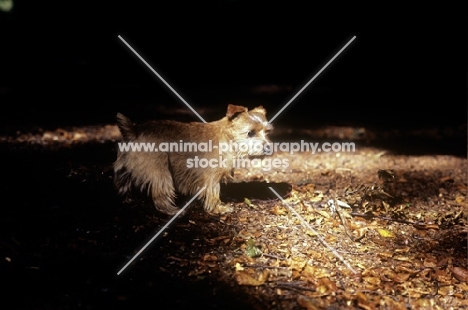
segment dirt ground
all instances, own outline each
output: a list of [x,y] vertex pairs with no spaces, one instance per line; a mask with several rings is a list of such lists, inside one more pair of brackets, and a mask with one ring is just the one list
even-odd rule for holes
[[[235,206],[233,213],[220,216],[207,215],[196,202],[189,207],[187,214],[177,219],[154,240],[149,242],[171,218],[158,214],[145,197],[126,201],[116,195],[112,181],[112,163],[115,159],[120,133],[112,123],[108,125],[21,132],[1,137],[3,202],[0,211],[0,264],[3,296],[11,296],[17,309],[121,309],[153,306],[158,309],[188,309],[196,306],[208,309],[457,309],[468,308],[467,203],[467,175],[466,142],[461,147],[465,154],[430,149],[448,132],[429,129],[416,132],[404,140],[408,147],[397,150],[394,142],[395,132],[378,132],[354,127],[325,127],[314,130],[278,128],[272,137],[273,141],[354,141],[357,151],[320,154],[276,152],[271,157],[288,161],[288,167],[266,171],[257,168],[235,170],[235,182],[222,187],[222,200]],[[148,243],[147,247],[119,274],[123,267]],[[415,147],[422,138],[427,138],[426,148]],[[456,141],[466,141],[466,127],[461,129],[462,138]],[[283,201],[273,194],[270,187],[282,196]]]

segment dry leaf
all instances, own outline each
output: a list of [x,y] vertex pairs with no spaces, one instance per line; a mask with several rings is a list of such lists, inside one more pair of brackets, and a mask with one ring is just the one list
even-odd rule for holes
[[255,241],[253,238],[249,238],[247,242],[247,246],[245,252],[247,256],[252,257],[257,257],[262,255],[262,251],[259,247],[255,245]]
[[244,203],[250,207],[252,208],[256,208],[256,206],[249,200],[251,199],[245,198],[244,199]]
[[375,306],[370,302],[365,294],[361,292],[358,292],[356,295],[357,299],[357,303],[360,308],[367,310],[371,310],[375,309]]
[[327,277],[322,277],[324,278],[321,278],[319,282],[320,282],[327,287],[327,291],[332,292],[336,292],[338,289],[335,282],[331,280]]
[[452,285],[449,285],[445,286],[439,287],[438,294],[442,295],[443,296],[453,295],[454,293],[454,286]]
[[385,229],[377,229],[377,230],[380,235],[381,236],[385,238],[394,238],[395,236],[392,232]]
[[319,304],[318,304],[316,300],[309,298],[306,297],[302,295],[300,295],[297,299],[298,304],[302,307],[307,309],[308,310],[321,310],[326,309]]
[[450,269],[454,277],[458,280],[462,282],[468,282],[468,271],[466,268],[460,267],[454,267]]
[[218,259],[216,255],[206,254],[205,254],[203,258],[203,261],[207,261],[212,262],[219,260]]
[[241,264],[237,262],[235,265],[235,270],[238,271],[243,271],[244,269]]
[[363,280],[368,283],[375,285],[376,285],[380,284],[380,279],[376,277],[363,277]]
[[398,283],[403,283],[407,281],[410,276],[410,274],[408,273],[396,273],[394,276],[393,280]]
[[275,205],[271,210],[272,213],[276,215],[283,215],[287,214],[287,210],[283,207],[280,205]]
[[254,286],[258,286],[263,285],[268,278],[269,274],[268,270],[264,270],[257,278],[252,277],[250,274],[245,271],[236,271],[235,274],[235,278],[237,282],[239,285]]

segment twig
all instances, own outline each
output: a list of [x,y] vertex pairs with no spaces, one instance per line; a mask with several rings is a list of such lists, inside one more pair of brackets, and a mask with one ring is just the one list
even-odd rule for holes
[[298,291],[296,290],[304,291],[308,291],[315,292],[316,290],[315,288],[311,288],[298,285],[292,284],[290,284],[286,282],[286,283],[277,284],[276,287],[280,288],[293,290]]
[[419,222],[415,222],[407,220],[398,219],[382,216],[374,215],[370,214],[366,214],[354,212],[349,213],[353,216],[363,217],[364,218],[369,219],[378,218],[384,220],[402,223],[414,225],[421,226],[425,225],[425,223]]
[[243,267],[257,268],[274,269],[288,269],[289,267],[280,266],[276,266],[260,265],[244,265]]
[[281,260],[285,260],[286,258],[275,255],[262,253],[262,256],[269,257],[269,258],[273,258]]
[[[335,210],[341,222],[344,229],[346,235],[354,242],[356,242],[360,240],[364,237],[364,235],[360,237],[355,237],[351,234],[349,233],[346,221],[345,220],[341,215],[340,209],[335,206]],[[334,201],[336,205],[340,206],[341,207],[344,205],[340,204],[338,199],[336,199],[336,196],[333,191],[332,193],[334,197],[332,201]]]

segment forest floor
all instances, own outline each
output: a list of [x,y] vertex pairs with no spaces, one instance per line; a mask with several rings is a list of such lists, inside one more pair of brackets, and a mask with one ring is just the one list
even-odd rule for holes
[[[148,242],[171,218],[158,213],[148,200],[124,201],[114,190],[112,166],[120,137],[116,125],[24,131],[1,137],[3,202],[0,211],[0,266],[5,296],[23,296],[14,300],[17,309],[130,308],[152,305],[158,308],[185,309],[197,306],[209,309],[456,309],[468,307],[467,196],[467,157],[459,154],[425,153],[424,148],[410,152],[396,152],[389,148],[392,133],[380,133],[353,127],[326,127],[314,130],[279,128],[271,138],[275,141],[355,141],[355,152],[290,153],[277,151],[272,156],[288,163],[287,167],[267,171],[257,168],[235,170],[234,182],[222,186],[222,200],[234,206],[234,212],[219,216],[208,215],[197,202],[192,204],[186,214],[175,220],[154,241]],[[410,141],[419,141],[418,136],[436,137],[438,132],[417,132]],[[117,274],[136,254],[137,258],[121,272]],[[281,200],[273,193],[270,187],[282,196]]]

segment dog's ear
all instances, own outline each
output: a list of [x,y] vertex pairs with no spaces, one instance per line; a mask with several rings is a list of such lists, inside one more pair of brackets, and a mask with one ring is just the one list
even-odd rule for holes
[[117,120],[117,125],[122,135],[125,140],[133,140],[137,137],[136,136],[134,125],[132,121],[127,117],[120,113],[118,113],[116,118]]
[[226,117],[230,120],[234,119],[238,114],[245,112],[249,111],[248,110],[246,107],[229,104],[227,110]]
[[262,107],[264,106],[259,106],[249,111],[252,112],[262,114],[264,116],[266,116],[266,110]]

